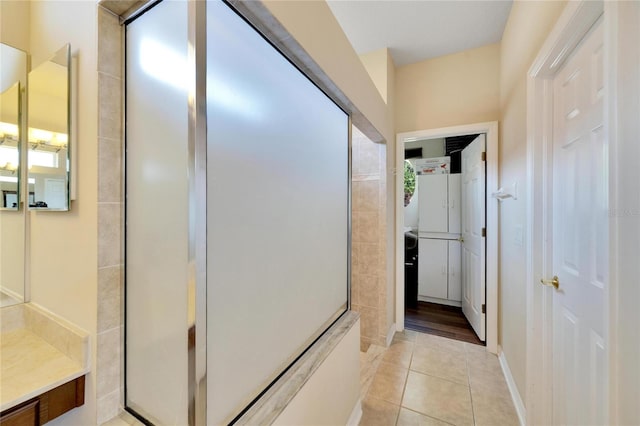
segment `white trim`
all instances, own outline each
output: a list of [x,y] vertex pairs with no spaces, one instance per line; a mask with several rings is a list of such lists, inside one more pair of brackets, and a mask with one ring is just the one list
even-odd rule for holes
[[520,426],[526,426],[526,411],[525,406],[518,390],[514,379],[511,372],[507,361],[503,351],[500,348],[500,353],[498,357],[502,371],[504,376],[513,402],[520,422]]
[[[539,285],[537,281],[543,276],[552,276],[551,238],[552,190],[551,166],[552,162],[552,118],[553,96],[552,84],[553,78],[562,65],[602,13],[603,1],[580,0],[568,3],[540,50],[527,74],[527,240],[526,249],[527,271],[527,335],[526,424],[552,424],[553,380],[552,357],[552,300],[553,290]],[[609,72],[609,63],[605,59],[605,73]],[[611,24],[605,24],[605,34],[610,30]]]
[[396,245],[395,261],[396,279],[396,330],[401,332],[404,328],[404,203],[403,179],[404,143],[408,140],[426,139],[482,133],[486,133],[487,171],[486,177],[487,191],[486,206],[487,210],[486,223],[487,233],[486,242],[487,246],[486,283],[486,346],[488,352],[497,354],[498,350],[498,200],[488,195],[498,190],[498,121],[488,122],[410,132],[398,133],[396,137],[396,198],[395,203],[396,225],[395,231]]
[[349,418],[346,424],[348,426],[358,426],[360,422],[363,413],[362,409],[362,405],[361,398],[359,398],[354,406]]
[[445,299],[433,298],[431,297],[418,295],[418,301],[428,302],[438,304],[449,306],[461,307],[462,305],[460,301],[449,300]]
[[389,347],[396,332],[396,325],[394,322],[389,328],[387,333],[386,340],[386,347]]
[[609,144],[609,205],[610,209],[609,234],[609,276],[607,317],[609,321],[609,366],[610,372],[609,391],[609,424],[636,424],[639,418],[638,399],[640,392],[640,338],[636,328],[640,322],[638,277],[640,273],[640,265],[637,260],[640,253],[638,238],[640,234],[640,209],[639,194],[640,171],[637,166],[640,159],[640,116],[639,112],[640,76],[640,48],[637,43],[640,33],[640,4],[636,2],[605,2],[604,37],[604,61],[607,65],[604,76],[609,96],[605,98],[605,126],[608,130]]

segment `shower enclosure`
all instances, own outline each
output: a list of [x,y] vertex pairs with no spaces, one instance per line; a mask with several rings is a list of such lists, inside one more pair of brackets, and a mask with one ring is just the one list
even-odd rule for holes
[[151,2],[126,22],[126,239],[125,402],[127,409],[150,424],[169,425],[233,423],[332,323],[349,309],[350,241],[350,117],[229,4],[221,1],[164,1]]

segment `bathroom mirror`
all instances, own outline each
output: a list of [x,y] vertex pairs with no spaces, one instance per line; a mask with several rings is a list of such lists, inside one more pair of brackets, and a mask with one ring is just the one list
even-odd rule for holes
[[53,57],[31,70],[28,76],[28,132],[27,136],[28,156],[28,190],[30,195],[28,205],[31,210],[68,211],[70,203],[70,88],[70,71],[71,63],[70,46],[67,44],[55,53]]
[[19,210],[20,180],[19,166],[20,162],[20,128],[19,124],[20,120],[20,93],[21,89],[20,82],[15,82],[13,85],[0,93],[0,185],[2,198],[0,200],[0,208],[10,210]]
[[23,92],[27,78],[27,53],[0,42],[0,238],[0,308],[23,302],[25,298],[24,264],[25,238],[24,183],[21,177],[21,148],[22,144],[24,116],[22,108],[24,96]]

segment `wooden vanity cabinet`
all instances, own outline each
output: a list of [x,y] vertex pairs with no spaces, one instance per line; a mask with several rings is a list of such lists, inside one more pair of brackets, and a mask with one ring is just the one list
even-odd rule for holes
[[78,407],[84,404],[85,377],[81,376],[40,395],[17,406],[6,410],[0,414],[0,426],[36,426],[44,424],[74,408]]

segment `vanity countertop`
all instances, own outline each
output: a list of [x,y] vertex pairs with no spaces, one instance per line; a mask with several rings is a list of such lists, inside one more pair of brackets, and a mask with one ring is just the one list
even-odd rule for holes
[[88,372],[86,368],[46,342],[40,337],[26,328],[22,328],[0,334],[0,375],[1,379],[0,394],[0,411],[10,408],[83,375]]

